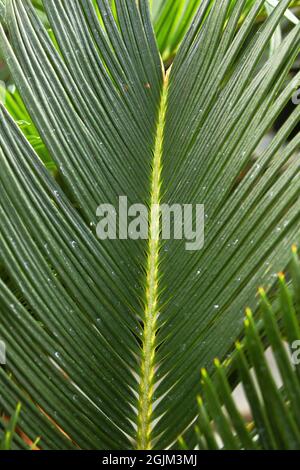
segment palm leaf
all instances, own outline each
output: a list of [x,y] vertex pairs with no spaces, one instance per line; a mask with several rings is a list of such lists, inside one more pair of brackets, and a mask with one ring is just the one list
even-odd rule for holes
[[[1,228],[0,335],[7,344],[7,367],[0,370],[2,393],[0,403],[9,415],[19,400],[25,409],[19,424],[30,440],[41,434],[41,448],[164,448],[170,446],[193,420],[198,412],[194,398],[199,390],[199,366],[211,368],[212,358],[226,356],[243,330],[243,305],[256,309],[255,287],[261,282],[272,287],[275,273],[289,262],[285,247],[299,240],[299,166],[295,155],[299,144],[299,134],[287,144],[287,139],[299,120],[300,108],[296,109],[264,152],[253,162],[252,154],[300,83],[300,74],[286,84],[286,77],[299,51],[300,26],[295,26],[268,60],[264,53],[290,2],[283,0],[254,35],[253,26],[264,2],[257,0],[240,28],[238,23],[246,1],[225,2],[203,1],[168,74],[163,70],[146,0],[134,1],[116,0],[114,14],[108,0],[97,0],[42,1],[55,39],[54,45],[29,0],[7,0],[6,5],[6,25],[9,36],[1,28],[1,48],[26,107],[60,174],[59,183],[48,171],[5,108],[1,109],[0,138],[1,145],[0,200]],[[185,241],[130,240],[98,241],[95,231],[97,206],[103,202],[117,205],[119,195],[127,195],[129,204],[140,202],[152,209],[156,203],[205,203],[206,215],[206,241],[203,251],[185,252]],[[149,227],[155,230],[160,219],[153,215]]]
[[[300,265],[296,249],[293,248],[292,272],[293,276],[293,291],[288,288],[283,273],[279,274],[279,295],[280,315],[276,314],[263,289],[259,290],[261,316],[255,322],[251,310],[247,309],[247,318],[245,322],[245,339],[242,344],[238,343],[232,359],[221,365],[219,361],[215,360],[216,369],[212,378],[203,369],[202,376],[203,399],[198,397],[199,413],[195,440],[201,449],[258,449],[273,450],[280,449],[291,450],[300,448],[300,417],[299,410],[300,388],[299,360],[300,328],[299,319],[296,314],[300,307],[299,294]],[[245,391],[250,406],[251,422],[247,423],[237,407],[231,395],[231,387],[228,378],[228,372],[236,374]],[[283,385],[278,387],[264,355],[266,339],[272,350]],[[186,446],[185,440],[181,438],[181,445]],[[284,341],[288,342],[288,351]]]

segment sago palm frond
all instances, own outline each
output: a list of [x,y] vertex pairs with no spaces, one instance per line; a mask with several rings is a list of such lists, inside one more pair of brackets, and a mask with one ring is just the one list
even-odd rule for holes
[[[256,286],[262,284],[272,288],[275,274],[288,263],[287,247],[299,242],[299,135],[287,140],[299,121],[300,107],[296,108],[266,149],[253,159],[254,152],[300,84],[300,73],[289,82],[286,78],[300,50],[300,24],[294,26],[269,59],[269,43],[291,2],[282,0],[258,30],[254,23],[265,1],[256,1],[241,25],[240,18],[247,1],[202,1],[169,71],[164,70],[154,34],[147,1],[116,0],[113,12],[109,0],[42,0],[52,32],[50,36],[29,0],[6,0],[5,27],[0,30],[1,49],[23,101],[60,175],[54,179],[6,109],[2,105],[0,124],[0,216],[1,220],[0,337],[7,346],[7,365],[0,369],[1,392],[0,403],[7,415],[11,415],[17,402],[23,403],[19,426],[30,439],[40,436],[42,449],[89,449],[166,448],[173,444],[198,415],[196,396],[199,391],[199,367],[212,371],[212,359],[226,357],[243,330],[244,305],[257,309]],[[150,233],[158,232],[159,216],[154,209],[157,204],[205,204],[205,245],[200,251],[185,251],[186,240],[99,240],[96,235],[97,207],[105,202],[117,207],[120,196],[128,196],[128,206],[138,202],[150,208]]]
[[[246,449],[250,450],[259,449],[271,450],[283,449],[287,450],[300,449],[300,414],[299,410],[300,392],[300,325],[299,321],[300,303],[300,264],[294,247],[291,270],[293,275],[293,289],[288,288],[283,274],[279,274],[279,313],[276,314],[263,289],[259,289],[260,305],[260,314],[255,322],[252,313],[249,309],[245,323],[245,340],[241,343],[237,343],[233,359],[221,365],[219,361],[215,360],[216,367],[212,379],[205,370],[202,371],[202,397],[198,398],[199,416],[195,430],[195,441],[200,449]],[[235,374],[243,386],[250,408],[250,422],[247,422],[237,407],[231,394],[231,386],[227,375]],[[276,365],[281,377],[282,384],[279,388],[274,379],[274,375],[266,361],[264,351],[266,342],[271,346]],[[185,440],[181,439],[181,446],[186,447]]]

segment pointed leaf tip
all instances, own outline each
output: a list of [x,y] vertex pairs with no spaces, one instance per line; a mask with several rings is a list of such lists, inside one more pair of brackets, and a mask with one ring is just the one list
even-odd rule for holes
[[220,360],[217,358],[216,359],[215,357],[214,362],[215,367],[220,368],[221,366]]

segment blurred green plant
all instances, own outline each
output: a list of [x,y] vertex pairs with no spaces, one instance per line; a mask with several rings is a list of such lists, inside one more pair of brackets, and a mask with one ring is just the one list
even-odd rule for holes
[[[209,375],[205,369],[202,370],[202,397],[198,397],[199,416],[195,428],[194,444],[201,449],[232,449],[236,450],[243,449],[253,450],[258,449],[273,450],[280,449],[291,450],[300,448],[300,325],[299,321],[300,307],[300,265],[296,247],[293,247],[290,271],[292,281],[288,287],[283,273],[279,273],[278,304],[280,310],[276,311],[270,302],[263,288],[259,288],[260,313],[255,319],[250,309],[246,310],[245,331],[244,341],[236,343],[236,349],[231,358],[222,364],[216,359],[214,372]],[[242,384],[250,409],[250,422],[241,414],[232,395],[232,385],[229,378],[235,375],[235,383]],[[271,348],[282,383],[279,387],[274,378],[274,371],[270,369],[264,353],[267,344]],[[188,445],[182,437],[179,444],[186,449]]]
[[0,419],[0,451],[7,450],[37,450],[37,448],[40,438],[38,438],[32,443],[22,432],[17,430],[18,425],[20,420],[21,410],[21,403],[18,403],[14,412],[10,418],[3,416]]
[[20,402],[17,406],[15,411],[13,415],[9,420],[5,420],[4,418],[0,419],[0,450],[11,450],[14,437],[18,420],[20,415],[21,409],[21,405]]
[[[200,4],[202,0],[152,0],[152,11],[156,36],[164,62],[170,62],[174,56],[181,42],[193,20]],[[261,14],[257,19],[258,22],[263,20],[268,13],[268,7],[274,7],[278,2],[275,0],[266,0],[265,5],[261,10]],[[240,22],[242,23],[254,4],[256,0],[248,0],[245,5],[241,13]],[[289,9],[284,15],[292,22],[295,22],[297,19]],[[300,1],[296,0],[290,4],[290,8],[300,6]],[[232,0],[232,9],[236,1]],[[228,10],[230,15],[232,10]]]
[[36,152],[40,157],[47,169],[54,174],[56,173],[56,166],[52,159],[48,150],[42,140],[27,111],[25,106],[19,94],[14,85],[6,86],[0,83],[0,97],[5,106]]

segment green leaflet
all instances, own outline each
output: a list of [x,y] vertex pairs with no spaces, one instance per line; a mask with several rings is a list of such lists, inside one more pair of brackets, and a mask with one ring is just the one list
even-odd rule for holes
[[[9,36],[1,28],[0,41],[2,50],[31,119],[59,172],[55,180],[5,109],[1,107],[0,132],[0,211],[1,223],[0,336],[7,343],[8,359],[6,369],[0,369],[3,408],[10,414],[19,400],[23,407],[22,427],[30,439],[41,436],[41,448],[82,448],[91,449],[164,448],[171,445],[196,416],[199,367],[211,367],[213,357],[225,358],[243,329],[243,307],[257,308],[256,287],[261,282],[271,289],[275,273],[289,262],[285,247],[299,240],[299,166],[296,158],[300,135],[287,140],[299,121],[299,106],[257,160],[251,160],[254,151],[300,83],[299,74],[286,84],[286,78],[299,52],[300,26],[295,26],[268,60],[264,54],[290,2],[283,0],[254,35],[253,28],[264,1],[256,1],[240,28],[240,18],[246,4],[244,0],[222,2],[203,0],[169,72],[167,86],[146,0],[136,2],[116,0],[114,13],[108,0],[52,0],[42,1],[56,42],[55,46],[28,0],[8,0],[5,21]],[[143,240],[99,240],[96,236],[96,209],[102,202],[116,205],[120,195],[127,195],[129,204],[142,203],[152,209],[156,202],[206,205],[205,247],[199,252],[185,252],[185,240],[171,240],[153,244]],[[156,215],[149,224],[157,227]]]

